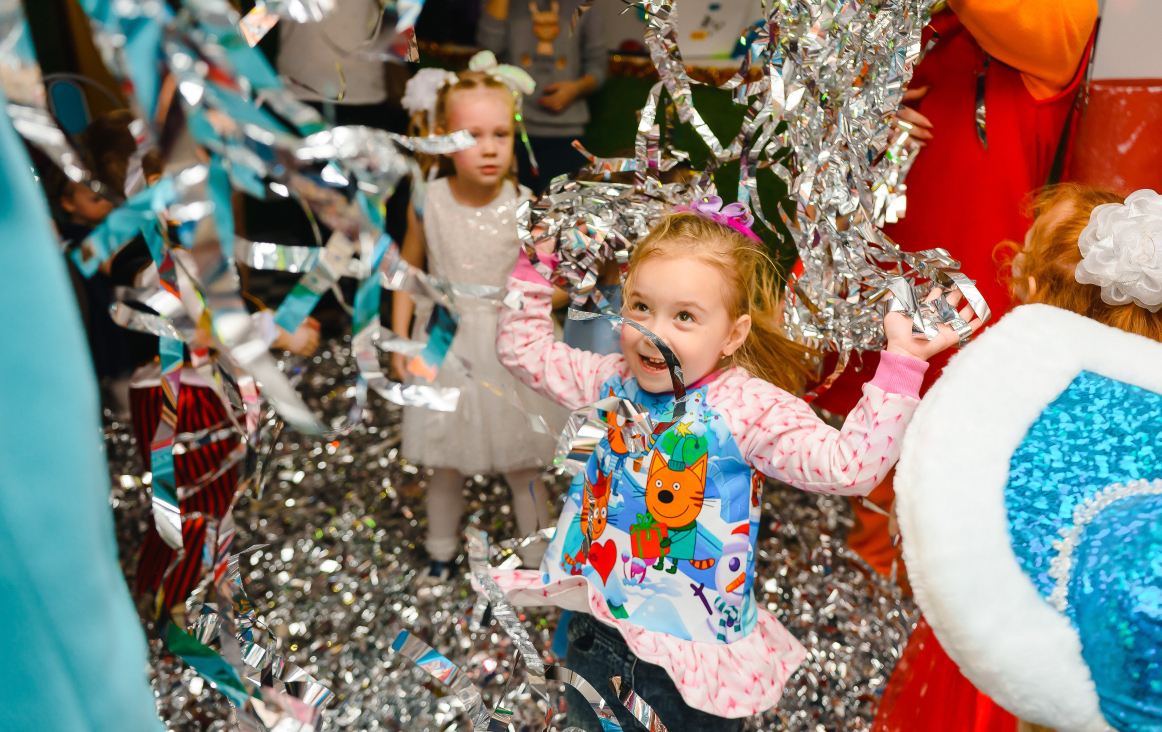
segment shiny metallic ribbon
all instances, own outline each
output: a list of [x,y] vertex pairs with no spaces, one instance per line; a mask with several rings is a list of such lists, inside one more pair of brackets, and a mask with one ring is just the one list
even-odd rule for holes
[[405,629],[400,631],[391,645],[392,650],[405,656],[436,680],[449,688],[462,704],[476,732],[487,732],[493,715],[488,709],[479,691],[468,679],[461,669],[437,651]]
[[643,726],[649,732],[667,732],[667,728],[663,724],[652,707],[633,691],[629,684],[624,683],[620,676],[613,676],[610,681],[621,703]]
[[[796,205],[795,216],[782,212],[799,252],[804,272],[791,281],[784,294],[784,319],[789,336],[820,351],[837,351],[838,366],[808,398],[828,387],[848,363],[851,351],[877,350],[885,344],[881,321],[885,312],[898,311],[911,317],[915,334],[933,339],[944,322],[955,328],[963,343],[972,330],[940,297],[929,304],[925,296],[936,286],[948,292],[948,281],[959,265],[942,250],[905,253],[877,228],[906,211],[904,178],[918,153],[903,123],[897,133],[890,126],[922,50],[920,40],[931,4],[925,0],[885,0],[867,3],[771,5],[766,27],[776,29],[767,55],[770,107],[779,111],[765,124],[785,122],[785,130],[770,137],[770,143],[790,150],[789,167],[779,163],[771,168],[786,181]],[[989,310],[970,280],[953,280],[983,322]]]
[[335,231],[326,245],[320,252],[313,265],[303,276],[284,300],[275,314],[275,324],[288,332],[293,333],[310,313],[324,293],[331,289],[339,279],[347,270],[348,265],[355,252],[355,245],[340,232]]
[[652,445],[652,437],[661,425],[662,429],[673,422],[656,423],[644,407],[621,397],[607,397],[572,412],[559,438],[554,463],[570,475],[575,474],[583,469],[597,445],[608,433],[611,425],[602,418],[602,413],[612,413],[622,417],[625,421],[621,428],[622,436],[631,451],[648,450]]
[[237,236],[235,243],[234,257],[238,262],[256,269],[280,271],[295,273],[306,273],[314,267],[321,251],[315,247],[282,245],[266,242],[252,242]]
[[507,596],[489,573],[489,539],[486,533],[474,527],[469,527],[466,531],[469,564],[474,578],[484,589],[491,603],[493,616],[513,642],[525,662],[530,686],[542,699],[548,700],[544,663]]
[[595,688],[579,674],[560,665],[551,667],[549,678],[571,686],[584,697],[600,721],[604,730],[620,730],[623,729],[612,708]]
[[628,325],[643,334],[661,353],[667,365],[675,396],[675,404],[671,421],[679,421],[685,413],[687,395],[681,366],[676,355],[661,338],[643,326],[635,322],[614,314],[585,312],[570,308],[568,314],[569,320],[591,320],[600,318],[609,320],[617,326],[623,327]]
[[237,708],[244,707],[250,696],[250,692],[245,681],[238,675],[234,668],[217,653],[196,638],[183,631],[171,621],[167,627],[166,646],[177,655],[230,700],[231,704]]

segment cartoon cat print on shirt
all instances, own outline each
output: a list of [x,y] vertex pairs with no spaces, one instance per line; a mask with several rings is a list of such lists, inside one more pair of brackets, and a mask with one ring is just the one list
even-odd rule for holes
[[[574,522],[570,525],[562,558],[562,568],[573,574],[579,574],[587,559],[584,552],[583,538],[587,530],[591,532],[591,537],[595,540],[603,534],[608,524],[608,506],[611,495],[611,477],[598,469],[596,482],[591,482],[586,474],[584,478],[585,489],[581,497],[581,509]],[[594,509],[591,517],[588,497],[591,493],[594,499]]]
[[695,561],[695,553],[697,530],[696,520],[704,505],[706,473],[708,458],[705,453],[691,465],[686,465],[679,460],[668,460],[656,449],[652,456],[645,489],[646,508],[657,522],[667,527],[668,535],[662,544],[670,550],[666,555],[658,559],[655,569],[663,569],[667,557],[672,561],[672,566],[664,568],[667,572],[676,573],[678,560],[683,559],[689,560],[697,569],[704,569],[713,565],[713,560]]

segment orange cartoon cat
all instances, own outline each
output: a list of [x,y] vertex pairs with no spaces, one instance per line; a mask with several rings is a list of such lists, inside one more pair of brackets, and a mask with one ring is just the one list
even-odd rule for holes
[[[586,474],[584,478],[585,489],[582,494],[580,513],[570,526],[563,549],[562,562],[563,568],[573,574],[579,574],[587,559],[584,553],[583,539],[587,531],[591,533],[591,537],[595,540],[603,534],[608,524],[608,506],[611,494],[611,476],[604,474],[599,468],[596,482],[591,482]],[[594,509],[591,516],[588,497],[591,493],[594,500]]]
[[655,450],[652,456],[645,489],[645,501],[648,512],[659,523],[667,526],[668,536],[662,543],[669,548],[669,552],[658,560],[655,569],[663,569],[667,557],[673,561],[672,567],[666,567],[667,572],[676,573],[678,559],[690,560],[697,569],[706,569],[713,565],[713,559],[699,561],[694,559],[697,533],[697,518],[704,504],[706,473],[708,458],[705,453],[690,466],[679,459],[665,459],[659,451]]

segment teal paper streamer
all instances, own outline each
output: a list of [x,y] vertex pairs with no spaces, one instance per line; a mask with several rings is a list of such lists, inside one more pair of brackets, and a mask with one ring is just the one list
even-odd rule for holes
[[[355,195],[355,199],[363,213],[374,227],[380,230],[384,230],[386,225],[383,213],[382,207],[373,205],[367,195],[361,191],[357,191]],[[385,192],[384,198],[390,197],[391,192]]]
[[205,117],[204,110],[199,107],[187,110],[187,128],[195,140],[211,149],[221,148],[225,143]]
[[245,77],[256,90],[282,88],[282,84],[276,73],[258,48],[251,48],[234,26],[214,26],[203,22],[202,27],[217,37],[217,41],[225,51],[237,75]]
[[180,629],[171,621],[167,627],[166,646],[219,691],[228,698],[235,708],[242,708],[251,696],[244,681],[240,678],[234,668],[217,653]]
[[275,325],[292,334],[311,313],[321,296],[304,287],[300,284],[296,284],[291,293],[287,296],[279,307],[274,317]]
[[131,6],[143,10],[147,7],[155,12],[153,17],[142,15],[130,18],[120,16],[115,8],[116,2],[112,0],[80,0],[80,5],[89,17],[98,24],[105,33],[125,38],[121,49],[126,58],[126,71],[133,86],[133,95],[141,106],[144,113],[151,119],[155,114],[160,85],[159,64],[163,58],[161,48],[165,25],[172,19],[172,13],[167,3],[159,2]]
[[[207,190],[208,198],[214,205],[213,215],[220,244],[228,250],[232,248],[235,237],[235,231],[231,198],[231,188],[229,176],[219,156],[213,156],[211,162]],[[232,258],[232,251],[227,251],[223,254],[228,258]]]
[[210,104],[239,122],[250,123],[272,132],[284,134],[288,131],[272,116],[264,110],[254,106],[235,93],[213,82],[208,82],[205,86],[205,94],[204,99]]
[[176,200],[176,189],[171,178],[167,178],[135,195],[108,215],[103,223],[97,227],[85,238],[80,247],[71,251],[70,255],[83,276],[88,278],[97,272],[99,266],[145,229],[146,239],[156,262],[158,257],[153,248],[159,239],[149,240],[156,230],[157,214]]
[[436,303],[433,308],[432,314],[426,328],[429,339],[420,356],[426,366],[434,370],[438,370],[445,360],[459,325],[459,316],[451,312],[441,304]]
[[370,324],[379,319],[381,285],[378,270],[388,246],[393,243],[391,237],[384,233],[378,241],[368,268],[370,272],[369,277],[361,282],[354,298],[353,333],[359,333]]

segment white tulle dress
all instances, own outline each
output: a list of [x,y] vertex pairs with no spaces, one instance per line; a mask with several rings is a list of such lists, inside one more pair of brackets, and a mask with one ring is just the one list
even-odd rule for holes
[[[436,376],[435,385],[461,388],[458,410],[450,413],[410,407],[404,410],[401,453],[409,461],[429,468],[452,468],[465,475],[493,474],[549,465],[555,450],[555,437],[534,432],[521,412],[487,389],[445,368]],[[478,209],[459,204],[452,195],[447,179],[438,179],[428,184],[423,209],[423,222],[429,273],[456,283],[503,286],[516,261],[519,248],[515,217],[517,205],[531,194],[507,180],[495,201]],[[497,306],[463,298],[456,303],[462,318],[450,351],[468,361],[473,376],[517,394],[526,410],[544,416],[554,434],[564,426],[564,409],[524,386],[499,363],[495,350]],[[425,330],[431,311],[431,303],[417,300],[412,338],[427,341]]]

